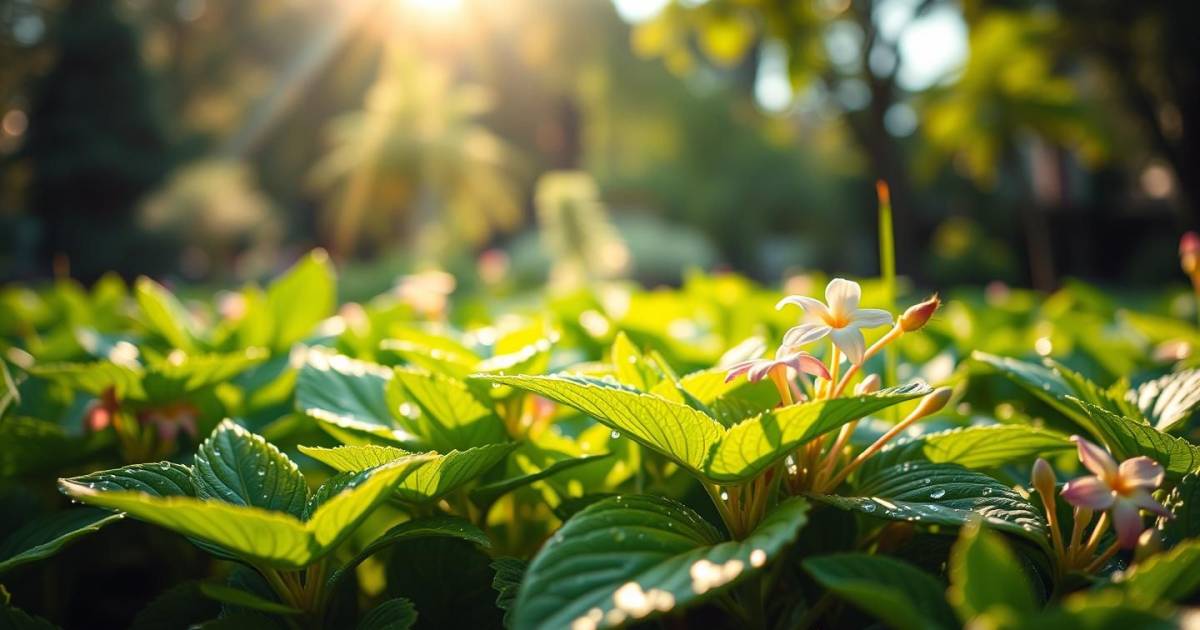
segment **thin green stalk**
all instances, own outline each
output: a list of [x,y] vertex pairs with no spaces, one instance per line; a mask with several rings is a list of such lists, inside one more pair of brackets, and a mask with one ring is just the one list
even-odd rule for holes
[[[879,180],[876,185],[879,204],[879,240],[881,273],[885,288],[885,307],[891,312],[895,312],[897,298],[893,217],[889,188],[886,182]],[[897,385],[897,355],[894,347],[886,347],[885,354],[884,386],[889,387]],[[898,409],[894,407],[889,410],[894,421],[897,417]]]

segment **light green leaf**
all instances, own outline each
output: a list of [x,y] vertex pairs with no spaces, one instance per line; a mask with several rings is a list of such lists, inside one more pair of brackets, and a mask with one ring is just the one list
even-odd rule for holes
[[808,504],[800,498],[778,505],[744,541],[722,541],[718,531],[687,507],[664,498],[652,496],[613,497],[593,504],[572,517],[540,550],[527,569],[512,615],[512,627],[517,630],[569,628],[576,619],[590,619],[598,628],[648,619],[671,610],[680,610],[719,593],[762,570],[786,548],[806,521]]
[[357,626],[358,630],[409,630],[416,622],[418,614],[412,602],[404,598],[394,598],[381,603],[371,610],[362,618]]
[[[415,468],[396,488],[397,499],[418,503],[433,501],[475,479],[500,462],[515,448],[517,444],[494,444],[460,451],[452,451],[446,454],[426,453],[427,460]],[[330,448],[299,446],[301,452],[340,471],[354,472],[409,456],[405,451],[396,448],[367,445],[348,445]]]
[[318,323],[334,314],[336,306],[336,279],[334,271],[324,250],[316,249],[298,262],[287,272],[272,283],[267,290],[267,303],[274,320],[274,333],[271,347],[278,351],[282,351],[311,334]]
[[223,420],[197,450],[193,472],[198,498],[204,499],[215,498],[230,504],[259,507],[269,510],[288,513],[298,518],[303,518],[308,491],[305,479],[294,462],[263,438],[228,420]]
[[796,447],[852,421],[902,402],[914,399],[929,393],[929,388],[922,384],[913,384],[880,391],[869,395],[801,403],[782,408],[742,422],[732,427],[727,431],[706,463],[704,472],[710,479],[721,482],[737,482],[752,478],[793,452]]
[[864,473],[912,460],[924,460],[936,463],[951,463],[974,469],[994,468],[1033,457],[1074,449],[1073,445],[1064,434],[1029,426],[1016,424],[977,426],[951,429],[894,442],[866,462],[863,467]]
[[238,375],[260,364],[268,358],[267,350],[260,348],[248,348],[240,351],[223,354],[198,354],[192,355],[173,353],[164,358],[148,359],[145,387],[149,398],[162,399],[229,381]]
[[552,375],[548,376],[477,376],[478,380],[506,385],[532,392],[554,401],[577,409],[635,441],[668,457],[690,471],[703,475],[709,452],[721,440],[723,427],[707,415],[686,405],[605,381],[574,375]]
[[477,506],[484,507],[488,506],[501,496],[516,489],[533,483],[574,467],[596,461],[610,456],[610,453],[562,459],[553,463],[541,470],[532,473],[506,479],[475,488],[470,493],[470,498]]
[[60,488],[73,498],[92,505],[125,511],[132,517],[156,524],[221,548],[252,563],[276,568],[293,569],[303,568],[326,554],[352,531],[391,491],[393,487],[427,457],[415,455],[400,459],[374,470],[368,479],[322,504],[306,522],[289,514],[185,496],[161,497],[135,491],[114,491],[89,486],[79,479],[60,479]]
[[392,382],[394,386],[402,389],[404,398],[416,404],[420,411],[416,418],[410,420],[413,431],[426,440],[434,450],[442,451],[467,448],[500,442],[506,440],[506,432],[502,423],[492,410],[482,404],[461,381],[439,374],[400,368],[396,370]]
[[855,496],[822,495],[811,498],[840,508],[853,510],[876,518],[936,525],[961,526],[980,518],[987,526],[1033,540],[1043,547],[1048,544],[1046,525],[1037,509],[1022,496],[1007,486],[986,475],[952,464],[938,464],[921,461],[912,461],[880,469],[861,479]]
[[197,337],[190,319],[190,315],[180,302],[165,288],[149,278],[143,276],[137,279],[135,287],[135,296],[143,317],[144,322],[149,329],[162,337],[173,347],[191,353],[197,349]]
[[1159,431],[1171,432],[1185,427],[1200,403],[1200,369],[1190,369],[1169,374],[1141,385],[1131,396],[1144,417]]
[[367,443],[374,441],[413,445],[417,438],[397,425],[386,397],[386,387],[394,371],[379,365],[353,359],[324,348],[309,348],[306,353],[306,359],[297,376],[295,402],[297,410],[317,420],[324,429],[342,442]]
[[55,512],[45,516],[31,520],[0,542],[0,574],[21,565],[51,556],[76,539],[98,530],[104,526],[122,519],[124,515],[90,508],[80,508]]
[[1029,579],[1016,557],[1000,537],[974,524],[962,529],[960,538],[952,549],[948,568],[951,584],[947,597],[966,626],[970,626],[973,620],[984,615],[999,621],[1016,622],[1038,611]]
[[199,588],[202,593],[213,600],[243,608],[272,614],[295,615],[304,612],[276,601],[269,600],[256,594],[235,587],[207,582],[201,582]]
[[1142,455],[1149,457],[1163,466],[1168,477],[1175,478],[1200,470],[1200,448],[1184,439],[1166,434],[1147,424],[1136,422],[1085,402],[1076,400],[1077,404],[1092,420],[1096,435],[1113,453],[1118,461]]
[[401,328],[393,331],[395,337],[381,342],[381,350],[397,354],[408,364],[422,367],[430,371],[442,373],[461,380],[473,372],[475,367],[482,360],[473,351],[457,341],[446,336],[412,328]]
[[120,365],[107,361],[85,363],[54,363],[36,364],[29,369],[32,375],[51,380],[72,389],[99,396],[111,387],[115,390],[118,399],[144,400],[146,396],[142,383],[145,371],[138,365]]
[[935,628],[959,628],[953,612],[945,601],[945,586],[929,574],[906,562],[885,556],[877,556],[860,553],[843,553],[804,559],[803,565],[816,581],[829,590],[867,612],[886,625],[899,630],[925,630]]
[[650,391],[661,380],[661,376],[647,364],[639,351],[623,331],[617,333],[610,351],[615,377],[621,383],[643,391]]

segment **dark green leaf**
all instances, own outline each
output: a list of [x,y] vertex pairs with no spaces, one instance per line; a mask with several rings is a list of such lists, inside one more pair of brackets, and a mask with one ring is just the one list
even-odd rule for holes
[[540,471],[503,480],[474,488],[470,494],[471,500],[479,506],[489,505],[501,496],[516,489],[546,478],[560,472],[611,456],[607,454],[594,455],[563,459],[555,462]]
[[56,512],[30,521],[20,529],[14,532],[0,542],[0,574],[17,566],[51,556],[76,539],[123,518],[122,514],[89,508],[80,508]]
[[253,506],[275,511],[288,513],[299,518],[303,517],[308,496],[307,485],[297,466],[273,445],[229,420],[224,420],[197,450],[193,471],[198,497],[204,499],[213,498],[236,505]]
[[295,615],[303,612],[274,600],[266,599],[257,594],[222,584],[203,582],[199,585],[202,593],[213,600],[246,609],[273,614]]
[[922,630],[934,628],[959,628],[954,613],[944,600],[945,585],[927,573],[905,562],[884,556],[875,556],[859,553],[844,553],[805,559],[802,565],[821,585],[869,613],[887,626],[901,630]]
[[389,546],[405,540],[425,538],[457,538],[486,548],[491,546],[490,540],[482,530],[462,518],[447,516],[437,516],[405,522],[393,527],[367,545],[348,562],[331,574],[330,583],[334,585],[363,561],[375,553]]
[[985,617],[1014,622],[1037,611],[1039,607],[1034,599],[1029,578],[1012,552],[1000,537],[974,523],[962,529],[959,541],[954,545],[949,563],[951,586],[948,592],[949,601],[957,610],[961,620],[969,627],[976,618]]
[[359,630],[407,630],[415,624],[418,618],[418,614],[412,602],[403,598],[394,598],[381,603],[366,614],[357,626]]
[[528,565],[526,561],[516,558],[502,557],[496,559],[490,564],[495,573],[492,585],[497,594],[496,606],[504,611],[504,621],[505,627],[511,627],[512,612],[519,588]]

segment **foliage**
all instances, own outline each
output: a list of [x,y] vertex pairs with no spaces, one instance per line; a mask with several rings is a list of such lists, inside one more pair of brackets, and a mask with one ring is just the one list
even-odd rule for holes
[[[157,550],[137,557],[142,571],[167,577],[118,623],[162,626],[259,623],[291,627],[431,627],[586,628],[713,623],[750,627],[885,625],[906,628],[1170,625],[1194,594],[1196,461],[1192,359],[1156,360],[1156,345],[1196,330],[1153,313],[1116,312],[1083,284],[1064,288],[1034,316],[1016,307],[979,307],[969,294],[919,303],[879,331],[892,315],[858,308],[888,299],[883,286],[833,280],[824,303],[801,295],[788,301],[810,311],[808,323],[787,335],[820,339],[762,357],[795,315],[770,308],[780,296],[737,277],[693,275],[679,290],[644,291],[593,282],[527,305],[451,303],[440,309],[414,309],[397,293],[337,308],[333,267],[318,251],[266,287],[248,286],[213,303],[182,299],[154,281],[107,281],[86,292],[67,281],[41,291],[11,289],[2,321],[9,369],[0,403],[0,465],[8,509],[0,521],[0,576],[13,595],[3,612],[15,624],[66,623],[66,616],[37,595],[87,566],[95,577],[119,570],[104,545]],[[1132,461],[1143,477],[1083,477],[1070,454],[1087,439],[1107,458]],[[1135,503],[1132,521],[1116,507],[1084,510],[1076,485],[1108,482],[1113,506]],[[884,346],[897,349],[899,382],[880,387]],[[1053,356],[1034,362],[1021,349],[1044,337]],[[83,594],[71,600],[91,611],[96,604]]]

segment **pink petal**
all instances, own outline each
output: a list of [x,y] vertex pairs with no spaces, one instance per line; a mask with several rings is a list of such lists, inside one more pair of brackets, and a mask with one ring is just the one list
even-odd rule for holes
[[834,343],[846,356],[855,365],[861,364],[865,350],[865,340],[863,335],[856,326],[851,325],[844,328],[837,329],[833,329],[831,335]]
[[1165,472],[1162,466],[1150,458],[1142,456],[1122,461],[1119,466],[1118,473],[1124,485],[1150,489],[1156,488],[1163,482]]
[[830,375],[824,363],[819,360],[812,355],[806,352],[800,352],[782,359],[786,364],[796,370],[802,372],[828,380],[830,379]]
[[735,364],[729,368],[724,381],[727,383],[744,374],[754,365],[755,361],[753,359]]
[[813,323],[821,323],[826,322],[832,319],[829,309],[817,299],[805,296],[794,295],[783,298],[776,305],[776,309],[778,310],[789,304],[799,306],[806,312],[806,321]]
[[1093,473],[1107,480],[1117,474],[1118,466],[1114,459],[1102,448],[1078,435],[1074,435],[1069,438],[1077,444],[1080,461]]
[[783,338],[783,346],[800,346],[808,344],[818,340],[829,334],[832,329],[827,324],[818,324],[806,323],[793,327],[786,332]]
[[772,368],[776,367],[777,362],[765,360],[758,360],[749,370],[747,374],[747,379],[751,382],[757,382],[766,377]]
[[828,284],[825,292],[826,302],[831,313],[837,316],[849,317],[858,308],[861,297],[861,289],[858,283],[840,278],[835,278]]
[[880,309],[859,309],[852,314],[851,318],[851,322],[861,328],[872,328],[882,326],[889,326],[893,324],[893,317],[888,311]]
[[1112,506],[1111,514],[1114,526],[1116,530],[1119,544],[1123,549],[1131,549],[1137,545],[1137,539],[1143,530],[1144,525],[1137,505],[1130,501],[1123,499],[1118,499]]
[[1161,516],[1172,518],[1173,514],[1154,499],[1148,491],[1142,488],[1137,488],[1126,495],[1125,499],[1138,507],[1155,513]]
[[1099,477],[1087,476],[1068,481],[1061,492],[1063,499],[1073,506],[1086,508],[1096,511],[1105,510],[1113,504],[1114,499],[1111,487]]

